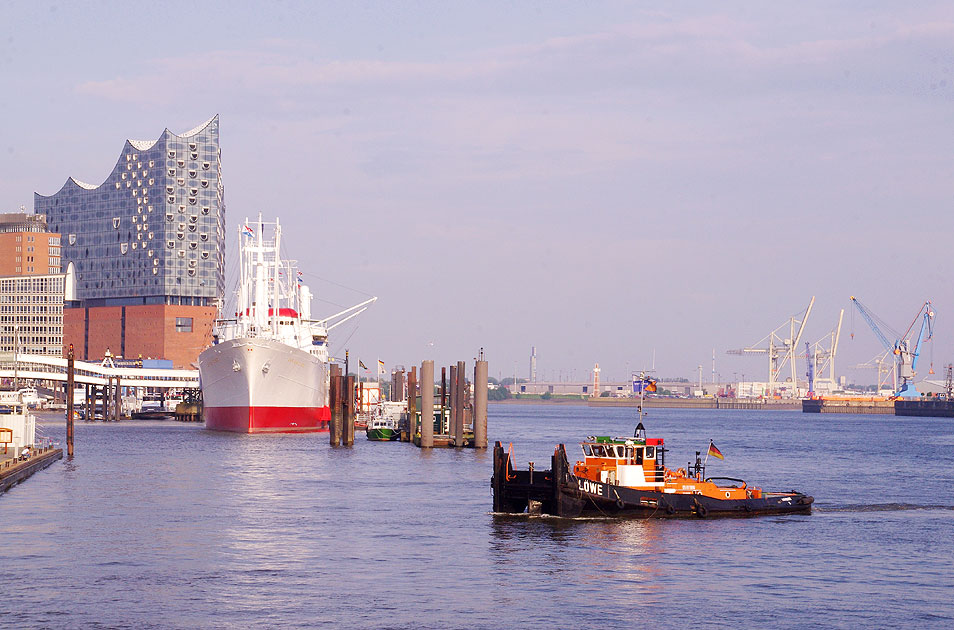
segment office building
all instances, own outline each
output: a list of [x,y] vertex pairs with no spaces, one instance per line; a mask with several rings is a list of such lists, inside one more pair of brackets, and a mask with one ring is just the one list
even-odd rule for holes
[[65,274],[47,274],[43,275],[21,275],[0,277],[0,354],[11,356],[15,349],[20,354],[36,354],[52,356],[63,356],[63,311],[65,283]]

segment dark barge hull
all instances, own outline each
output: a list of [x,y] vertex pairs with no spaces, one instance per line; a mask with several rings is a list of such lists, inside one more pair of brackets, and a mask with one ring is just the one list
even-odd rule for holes
[[799,493],[764,493],[760,499],[718,499],[701,495],[678,494],[640,490],[578,478],[571,473],[564,445],[559,445],[551,457],[551,470],[514,470],[508,454],[498,441],[494,449],[494,474],[491,481],[494,495],[494,511],[500,513],[523,513],[528,511],[568,518],[583,516],[607,516],[637,518],[673,518],[742,517],[777,514],[810,513],[813,497]]

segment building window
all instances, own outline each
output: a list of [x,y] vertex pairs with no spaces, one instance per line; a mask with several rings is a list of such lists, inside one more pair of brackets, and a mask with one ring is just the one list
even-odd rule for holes
[[189,317],[176,317],[176,332],[192,333],[193,329],[193,318]]

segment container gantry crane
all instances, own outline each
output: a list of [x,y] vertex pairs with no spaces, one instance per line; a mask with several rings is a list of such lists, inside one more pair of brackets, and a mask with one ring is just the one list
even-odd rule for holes
[[[900,334],[890,329],[885,322],[876,316],[863,304],[852,295],[850,299],[874,333],[884,348],[895,356],[896,367],[901,383],[895,393],[895,397],[918,397],[919,395],[914,383],[921,344],[932,339],[935,314],[931,301],[925,301],[905,332]],[[886,328],[896,338],[892,342],[881,328]],[[914,332],[920,319],[920,326],[915,337]]]

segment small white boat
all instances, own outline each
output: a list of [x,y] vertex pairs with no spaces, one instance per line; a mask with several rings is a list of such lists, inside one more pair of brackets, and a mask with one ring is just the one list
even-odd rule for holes
[[0,458],[19,456],[24,448],[30,448],[34,446],[36,429],[35,418],[28,408],[20,391],[0,391]]

